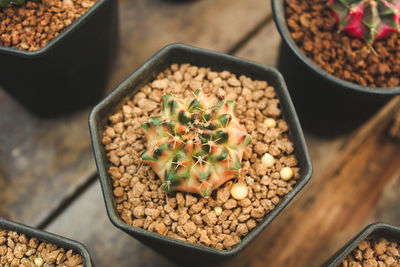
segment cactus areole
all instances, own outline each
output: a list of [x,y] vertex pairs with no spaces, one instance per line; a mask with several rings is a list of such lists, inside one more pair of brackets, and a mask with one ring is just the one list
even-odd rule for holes
[[211,192],[230,179],[238,177],[244,148],[252,141],[250,137],[234,116],[236,103],[232,101],[222,101],[218,103],[212,103],[210,98],[201,90],[197,90],[193,99],[187,102],[181,98],[168,94],[164,94],[161,112],[160,116],[150,118],[148,122],[141,125],[147,138],[148,147],[141,156],[142,161],[152,167],[152,168],[163,182],[162,188],[166,193],[175,190],[199,194],[204,197],[210,196]]
[[337,22],[339,30],[346,32],[349,36],[359,38],[370,44],[376,40],[384,38],[394,31],[400,31],[400,0],[329,0],[328,4]]

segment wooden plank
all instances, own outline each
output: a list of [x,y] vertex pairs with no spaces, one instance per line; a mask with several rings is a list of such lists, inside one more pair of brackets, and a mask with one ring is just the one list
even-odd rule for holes
[[383,189],[381,194],[378,199],[377,204],[377,209],[373,215],[371,220],[376,221],[382,221],[394,225],[400,225],[400,211],[399,207],[400,203],[400,169],[394,173],[387,183]]
[[[247,249],[235,262],[231,262],[229,266],[241,266],[245,263],[249,266],[264,266],[265,262],[271,263],[270,266],[321,266],[328,258],[366,225],[378,218],[391,218],[390,223],[400,226],[399,217],[393,217],[389,214],[393,211],[380,204],[384,190],[394,183],[398,183],[400,171],[400,143],[390,138],[387,133],[394,111],[400,108],[400,97],[396,97],[354,135],[350,140],[337,154],[337,158],[318,176],[314,176],[311,182],[292,204],[267,228],[253,245]],[[399,203],[398,196],[389,201],[398,209]],[[399,194],[398,190],[395,194]]]
[[244,58],[267,65],[275,66],[277,62],[279,51],[279,47],[281,40],[281,38],[271,17],[271,21],[264,27],[235,54],[238,56]]
[[145,266],[149,267],[164,266],[175,266],[164,258],[117,228],[110,222],[107,216],[99,183],[97,182],[92,186],[76,201],[71,204],[65,212],[46,228],[46,230],[80,241],[88,248],[94,261],[95,266],[99,267],[120,266]]
[[[122,248],[131,247],[130,254],[135,255],[141,253],[146,248],[138,243],[134,246],[130,245],[133,241],[122,236],[120,232],[113,234],[112,227],[105,217],[104,207],[99,205],[87,207],[88,203],[97,203],[101,201],[99,189],[92,189],[99,186],[96,184],[86,192],[71,206],[66,209],[63,214],[49,225],[46,230],[48,230],[68,236],[80,240],[86,244],[94,255],[97,264],[101,266],[108,266],[110,262],[105,252],[110,249],[114,251],[112,247],[97,247],[96,245],[98,238],[96,232],[112,232],[101,241],[104,244],[114,243],[121,247],[121,252],[115,253],[121,256],[114,256],[124,260],[118,266],[141,266],[144,262],[136,263],[135,259],[126,259],[122,256],[126,251]],[[307,135],[307,140],[312,160],[316,166],[314,168],[314,173],[318,174],[326,168],[335,158],[338,152],[342,147],[347,137],[342,137],[333,139],[319,138],[313,136]],[[266,52],[266,56],[255,57],[255,55],[261,51],[277,51],[279,43],[274,39],[277,35],[270,23],[264,28],[248,43],[236,54],[242,57],[246,57],[259,62],[272,65],[274,62],[272,55],[276,58],[273,53]],[[148,266],[163,265],[168,264],[162,258],[154,256],[149,258],[146,263]],[[264,40],[268,41],[263,50],[255,44],[254,39],[262,39],[266,36],[275,36]],[[93,220],[96,220],[97,228],[92,230],[90,227],[80,227],[86,225],[90,226]],[[88,215],[84,212],[89,209],[97,215]],[[68,228],[71,225],[80,225],[77,227]],[[263,41],[258,42],[264,45]]]
[[[87,126],[88,109],[70,115],[48,120],[36,118],[27,112],[2,91],[0,91],[0,160],[0,216],[35,226],[42,224],[52,213],[95,173],[95,169]],[[119,8],[120,12],[120,52],[111,76],[108,89],[112,89],[162,47],[172,42],[182,42],[220,51],[227,52],[270,14],[270,5],[264,0],[254,0],[248,1],[234,0],[173,1],[151,0],[121,0]]]
[[[400,225],[400,221],[391,215],[394,211],[387,208],[387,203],[392,203],[393,208],[399,206],[399,199],[400,177],[400,143],[389,138],[386,131],[394,110],[400,108],[400,96],[363,127],[343,146],[338,149],[318,175],[313,177],[308,186],[262,234],[259,238],[240,255],[224,266],[265,266],[266,261],[271,266],[319,266],[331,255],[364,226],[378,218],[391,218],[390,223]],[[80,240],[89,247],[98,266],[109,266],[113,262],[118,262],[118,266],[168,266],[169,262],[125,234],[116,230],[107,219],[98,182],[79,198],[59,217],[48,226],[47,230]],[[146,260],[137,262],[137,255],[146,254]],[[321,155],[314,153],[313,161]],[[398,184],[393,190],[393,183]],[[109,256],[108,251],[114,251]]]
[[[279,53],[279,47],[281,40],[281,38],[271,16],[269,23],[264,27],[240,49],[239,49],[235,55],[244,58],[263,64],[272,66],[276,66]],[[347,139],[348,135],[336,137],[321,137],[315,136],[306,132],[305,135],[309,151],[313,164],[313,176],[318,175],[320,171],[324,169],[326,165],[335,157],[337,152]]]
[[44,221],[50,212],[56,209],[61,202],[71,196],[95,171],[95,167],[91,150],[89,134],[87,128],[87,112],[74,114],[58,119],[41,120],[33,116],[26,111],[17,103],[2,91],[0,91],[0,130],[0,216],[32,225],[37,225]]
[[113,76],[110,82],[112,89],[157,51],[168,44],[178,42],[227,53],[240,41],[259,24],[271,15],[270,1],[260,0],[226,0],[178,1],[152,0],[120,0],[121,42],[120,52]]
[[[227,266],[240,266],[244,263],[248,266],[265,266],[265,261],[270,266],[319,266],[364,226],[374,221],[382,221],[396,225],[400,225],[400,212],[398,208],[400,204],[400,179],[399,160],[396,150],[399,146],[388,138],[384,130],[393,118],[394,111],[399,105],[399,98],[387,105],[383,111],[358,130],[354,136],[344,136],[337,138],[321,138],[305,133],[314,170],[313,178],[307,187],[262,235],[255,244],[251,246],[234,262],[230,262]],[[276,65],[278,48],[274,50],[268,48],[274,45],[278,47],[280,37],[276,29],[266,27],[238,52],[239,56],[246,57],[264,64],[271,65]],[[362,181],[360,185],[354,183],[361,180],[368,180],[368,184]],[[265,49],[261,44],[267,44]]]
[[[387,217],[394,213],[386,206],[393,202],[392,207],[398,206],[398,191],[393,191],[393,184],[398,180],[400,158],[395,152],[399,150],[399,145],[388,138],[384,131],[392,118],[391,114],[399,105],[399,100],[395,100],[357,132],[355,136],[330,139],[320,138],[306,134],[312,160],[314,164],[314,176],[307,188],[271,225],[244,253],[225,266],[265,266],[266,261],[272,266],[318,266],[365,225],[379,218],[385,218],[385,221],[396,224],[396,217]],[[46,229],[81,240],[88,245],[100,266],[107,266],[111,263],[104,252],[114,249],[108,247],[102,248],[96,247],[96,231],[112,231],[104,217],[104,209],[96,216],[103,216],[99,224],[99,228],[93,231],[69,229],[66,221],[73,219],[72,223],[79,225],[90,225],[95,216],[86,216],[84,203],[95,203],[99,200],[99,192],[91,188],[59,217]],[[122,259],[118,266],[140,266],[144,264],[148,266],[168,265],[168,263],[155,254],[143,262],[136,263],[134,256],[132,260],[124,258],[125,249],[132,241],[136,244],[130,251],[131,255],[140,255],[145,247],[126,237],[111,234],[101,242],[109,244],[112,240],[121,247],[118,257],[111,260]],[[265,54],[260,53],[262,45],[256,46],[257,41],[252,40],[238,51],[238,55],[266,64],[274,64],[276,57],[270,50],[277,50],[278,43],[268,38],[270,42],[264,50]],[[270,24],[256,35],[255,39],[272,36]],[[380,151],[378,156],[376,151]]]

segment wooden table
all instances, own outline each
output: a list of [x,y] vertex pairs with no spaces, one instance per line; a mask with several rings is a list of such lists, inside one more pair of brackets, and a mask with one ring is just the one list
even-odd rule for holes
[[[88,247],[97,266],[175,266],[162,257],[117,229],[108,221],[96,173],[87,124],[89,108],[67,116],[51,119],[41,119],[30,114],[0,89],[0,216],[63,235],[80,241]],[[229,266],[277,266],[320,266],[324,261],[367,224],[380,220],[400,227],[400,141],[389,137],[387,133],[396,111],[400,106],[400,98],[397,97],[357,130],[348,135],[334,138],[321,138],[305,133],[314,168],[314,175],[308,185],[259,237],[236,259],[225,265]],[[138,0],[119,0],[121,40],[118,57],[108,85],[109,90],[115,88],[121,81],[162,47],[173,42],[180,42],[235,55],[269,65],[275,65],[280,39],[272,20],[270,2],[263,0],[202,0],[194,1]]]

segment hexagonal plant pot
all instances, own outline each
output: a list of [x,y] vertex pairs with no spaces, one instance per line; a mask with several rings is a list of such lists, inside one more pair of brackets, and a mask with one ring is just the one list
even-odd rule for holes
[[[108,215],[112,223],[119,228],[170,259],[177,262],[193,265],[210,263],[214,264],[218,261],[230,258],[237,254],[253,240],[283,209],[305,185],[311,177],[312,168],[301,128],[299,122],[282,76],[273,68],[224,54],[179,44],[172,44],[164,48],[124,81],[109,95],[93,108],[89,118],[89,122],[96,162],[99,174]],[[158,73],[169,67],[173,63],[188,63],[200,67],[208,67],[215,71],[227,70],[238,75],[244,75],[257,80],[265,80],[274,87],[279,99],[284,118],[289,125],[289,135],[295,147],[295,155],[299,162],[300,176],[292,191],[286,195],[278,205],[238,244],[230,250],[220,250],[174,239],[131,226],[123,222],[117,211],[113,195],[112,181],[107,171],[109,165],[102,142],[102,133],[109,117],[120,106],[126,97],[132,96],[143,86],[153,80]]]
[[106,81],[109,72],[111,61],[114,57],[117,41],[117,28],[118,17],[117,0],[97,0],[99,1],[77,20],[41,49],[35,52],[31,52],[0,46],[0,86],[26,108],[38,115],[49,116],[72,111],[95,103],[101,98],[105,89]]
[[271,2],[275,24],[282,38],[277,67],[282,73],[287,80],[288,87],[297,111],[301,122],[305,129],[317,134],[329,136],[343,134],[353,130],[372,115],[395,95],[400,94],[400,87],[386,88],[376,88],[364,86],[342,80],[330,74],[318,66],[303,53],[292,38],[286,22],[285,9],[285,0],[272,0]]
[[387,224],[381,223],[373,223],[364,228],[364,229],[345,245],[334,255],[332,256],[324,266],[333,267],[340,266],[341,261],[348,255],[357,247],[360,242],[368,238],[377,237],[383,237],[387,239],[396,241],[400,243],[400,228],[392,226]]
[[14,231],[20,234],[24,234],[30,238],[35,238],[41,241],[56,245],[60,248],[64,248],[66,250],[72,249],[75,252],[81,255],[84,261],[84,267],[94,267],[89,253],[87,249],[80,243],[76,241],[63,237],[41,230],[37,229],[18,223],[10,221],[0,218],[0,230]]

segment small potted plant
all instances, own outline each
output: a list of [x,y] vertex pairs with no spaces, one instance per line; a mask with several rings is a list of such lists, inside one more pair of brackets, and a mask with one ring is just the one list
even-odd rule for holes
[[135,72],[91,111],[89,122],[96,161],[108,214],[114,225],[176,262],[195,265],[216,262],[236,255],[268,225],[311,178],[311,165],[299,123],[282,77],[274,68],[226,55],[180,44],[174,44],[164,48]]
[[117,36],[117,0],[84,1],[78,0],[67,0],[17,1],[1,0],[0,5],[0,19],[2,23],[0,29],[0,86],[8,93],[30,110],[39,115],[53,115],[75,110],[84,107],[93,103],[102,96],[110,66],[116,48]]
[[400,228],[382,223],[375,223],[370,225],[369,225],[350,241],[333,256],[328,261],[325,266],[331,267],[364,266],[398,266],[400,263]]
[[93,266],[89,253],[83,245],[75,241],[27,226],[0,218],[0,266],[22,266],[26,267],[37,266],[59,266],[80,267],[84,266],[89,267]]
[[400,26],[398,12],[400,4],[398,0],[348,1],[298,0],[294,1],[282,0],[273,0],[272,4],[274,19],[282,38],[281,49],[278,62],[278,68],[285,77],[301,120],[307,128],[323,134],[333,134],[342,133],[353,129],[376,111],[393,96],[400,93],[400,67],[398,59],[399,35],[398,30]]

